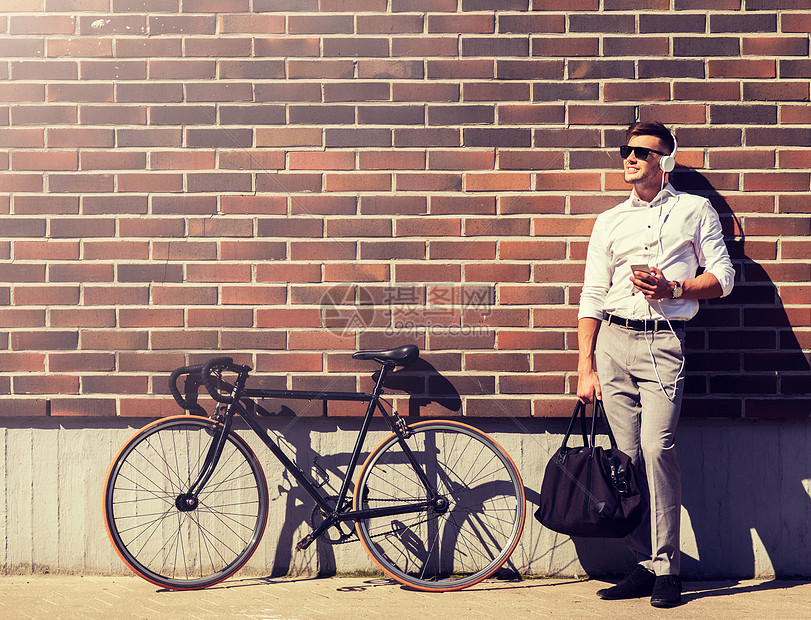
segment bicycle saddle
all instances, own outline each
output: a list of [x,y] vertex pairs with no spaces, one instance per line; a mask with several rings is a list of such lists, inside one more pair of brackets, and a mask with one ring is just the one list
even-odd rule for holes
[[405,345],[394,349],[386,350],[368,350],[358,351],[352,354],[353,359],[366,360],[373,360],[383,364],[393,363],[397,366],[405,366],[416,360],[419,356],[419,348],[415,345]]

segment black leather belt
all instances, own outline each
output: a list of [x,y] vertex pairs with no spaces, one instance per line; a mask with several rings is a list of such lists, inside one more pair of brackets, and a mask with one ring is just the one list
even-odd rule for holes
[[[636,331],[655,331],[663,329],[670,329],[666,320],[645,320],[627,319],[609,314],[604,318],[608,323],[621,326]],[[670,325],[674,329],[683,329],[686,323],[681,320],[671,320]]]

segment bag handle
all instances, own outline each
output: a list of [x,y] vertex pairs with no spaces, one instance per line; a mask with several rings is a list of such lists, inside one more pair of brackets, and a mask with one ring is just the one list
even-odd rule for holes
[[572,433],[576,421],[579,416],[581,423],[581,430],[584,447],[589,447],[586,423],[586,416],[585,412],[586,408],[586,404],[578,400],[577,401],[561,446],[563,448],[567,447],[567,443]]
[[590,440],[591,441],[590,446],[594,448],[595,444],[596,424],[598,418],[601,418],[605,433],[608,435],[610,443],[612,449],[617,449],[617,444],[606,415],[602,400],[595,399],[592,414],[592,420]]

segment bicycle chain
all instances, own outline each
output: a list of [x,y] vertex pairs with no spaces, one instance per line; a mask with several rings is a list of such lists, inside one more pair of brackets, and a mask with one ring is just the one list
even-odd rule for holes
[[[356,529],[353,528],[352,532],[346,535],[342,533],[340,538],[336,540],[332,539],[327,536],[324,539],[332,545],[349,543],[353,541],[353,536],[357,536]],[[394,527],[389,530],[374,534],[370,534],[368,538],[377,538],[387,536],[391,534],[398,534],[398,530]],[[372,499],[368,501],[377,502],[401,503],[407,500],[395,499]],[[430,521],[431,517],[428,517],[423,520],[412,523],[411,527],[417,526]],[[320,507],[316,506],[313,511],[311,518],[311,525],[316,526],[312,521]],[[337,499],[335,496],[327,499]]]

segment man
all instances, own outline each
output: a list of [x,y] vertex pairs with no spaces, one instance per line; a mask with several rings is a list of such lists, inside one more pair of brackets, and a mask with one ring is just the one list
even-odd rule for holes
[[[631,124],[626,133],[626,145],[621,148],[625,182],[634,187],[629,199],[598,216],[590,239],[578,320],[579,361],[578,366],[578,396],[584,403],[601,398],[620,449],[630,456],[646,480],[650,501],[650,516],[625,540],[638,563],[618,585],[597,592],[602,599],[621,599],[651,596],[651,605],[668,608],[681,603],[679,534],[681,501],[680,473],[675,450],[675,432],[681,406],[684,374],[684,322],[696,315],[699,300],[725,296],[733,289],[734,272],[724,244],[719,218],[707,199],[676,191],[665,179],[672,167],[677,146],[672,133],[659,121]],[[696,276],[698,266],[704,267],[703,274]]]

